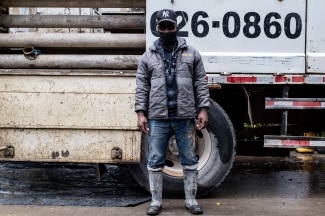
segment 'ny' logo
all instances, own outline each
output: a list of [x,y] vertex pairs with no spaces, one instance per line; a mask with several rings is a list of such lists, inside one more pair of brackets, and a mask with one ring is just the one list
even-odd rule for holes
[[163,13],[163,17],[169,17],[169,12],[168,11],[164,11]]

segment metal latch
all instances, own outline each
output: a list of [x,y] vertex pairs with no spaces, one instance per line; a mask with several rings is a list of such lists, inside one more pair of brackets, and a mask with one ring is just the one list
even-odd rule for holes
[[121,149],[118,147],[114,147],[111,151],[111,155],[112,159],[122,159],[122,149]]
[[10,146],[3,146],[5,147],[0,147],[0,152],[3,151],[4,152],[4,156],[14,156],[14,147]]
[[228,76],[232,75],[232,73],[226,72],[221,72],[220,75]]

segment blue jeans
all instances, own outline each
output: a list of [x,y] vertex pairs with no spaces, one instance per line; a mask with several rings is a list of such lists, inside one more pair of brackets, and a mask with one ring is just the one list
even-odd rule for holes
[[193,147],[195,135],[196,128],[194,119],[189,120],[175,119],[170,119],[166,120],[148,120],[149,128],[148,138],[149,146],[149,156],[147,166],[148,170],[155,171],[159,171],[163,170],[165,165],[166,153],[168,146],[169,141],[172,135],[175,135],[177,145],[179,153],[181,159],[181,163],[183,170],[190,171],[196,171],[198,166],[198,160],[194,151]]

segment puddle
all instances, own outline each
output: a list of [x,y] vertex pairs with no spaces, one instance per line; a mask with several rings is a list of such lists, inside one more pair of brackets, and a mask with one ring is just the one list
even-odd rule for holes
[[264,198],[276,197],[287,198],[296,198],[317,197],[322,198],[325,191],[325,170],[324,172],[325,157],[321,156],[307,155],[300,154],[293,157],[257,157],[237,156],[232,169],[230,173],[219,187],[215,188],[215,190],[204,198],[257,198],[255,199]]
[[96,206],[134,206],[150,200],[151,198],[149,193],[138,185],[132,177],[128,170],[127,166],[105,165],[108,172],[101,176],[101,181],[96,181],[95,168],[95,164],[49,163],[25,163],[19,162],[16,163],[0,162],[0,204],[23,205],[39,205]]
[[299,170],[308,172],[309,171],[325,171],[325,155],[303,154],[297,153],[293,153],[295,154],[291,154],[291,157],[257,157],[241,156],[237,156],[233,167],[232,171],[239,172],[246,169],[264,171],[268,170],[281,171],[299,171]]

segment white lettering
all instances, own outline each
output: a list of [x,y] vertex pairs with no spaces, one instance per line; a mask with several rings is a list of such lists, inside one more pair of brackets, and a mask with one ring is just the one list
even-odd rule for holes
[[164,11],[163,13],[163,17],[169,17],[169,12],[168,11]]

